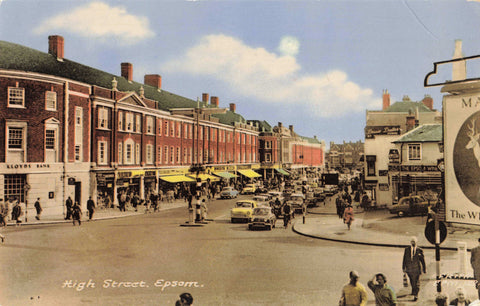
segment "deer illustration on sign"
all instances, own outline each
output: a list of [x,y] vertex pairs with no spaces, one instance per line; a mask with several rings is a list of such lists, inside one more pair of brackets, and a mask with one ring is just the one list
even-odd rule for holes
[[480,168],[480,148],[479,141],[480,133],[476,133],[475,130],[476,130],[475,119],[471,119],[471,125],[467,126],[470,131],[466,133],[468,134],[467,135],[470,139],[466,146],[466,149],[472,149],[475,157]]

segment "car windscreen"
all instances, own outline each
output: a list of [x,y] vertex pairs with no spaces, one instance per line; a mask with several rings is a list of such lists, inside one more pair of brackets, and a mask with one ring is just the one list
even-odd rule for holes
[[236,207],[239,208],[252,208],[252,203],[244,202],[238,202],[237,204],[236,202]]
[[269,211],[269,209],[261,208],[255,208],[253,212],[256,215],[268,215]]

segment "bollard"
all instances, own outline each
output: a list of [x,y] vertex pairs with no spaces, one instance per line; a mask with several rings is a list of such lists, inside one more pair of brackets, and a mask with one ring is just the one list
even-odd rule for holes
[[467,246],[466,242],[457,242],[457,251],[459,263],[459,270],[458,270],[460,275],[466,275],[466,269],[468,260],[467,259]]
[[189,208],[189,223],[194,223],[195,219],[195,215],[194,210],[193,208]]

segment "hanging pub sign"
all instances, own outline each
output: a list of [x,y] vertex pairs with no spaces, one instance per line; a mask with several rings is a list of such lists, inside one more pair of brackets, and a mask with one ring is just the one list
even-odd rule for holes
[[398,164],[400,160],[400,156],[398,150],[399,149],[390,149],[389,154],[389,163],[391,163]]
[[444,120],[444,147],[445,169],[445,197],[446,221],[451,222],[480,225],[480,113],[480,93],[473,94],[446,95],[443,100]]

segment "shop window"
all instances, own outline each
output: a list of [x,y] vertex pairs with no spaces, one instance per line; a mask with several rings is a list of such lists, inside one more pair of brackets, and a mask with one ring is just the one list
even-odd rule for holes
[[24,194],[25,196],[25,192],[24,188],[27,182],[25,174],[4,174],[4,195],[7,200],[11,198],[17,199],[21,202],[25,201]]

